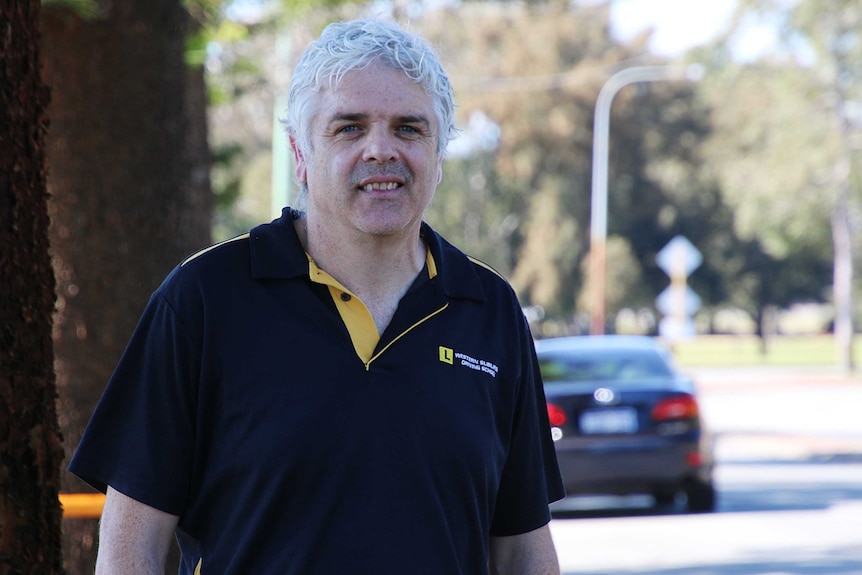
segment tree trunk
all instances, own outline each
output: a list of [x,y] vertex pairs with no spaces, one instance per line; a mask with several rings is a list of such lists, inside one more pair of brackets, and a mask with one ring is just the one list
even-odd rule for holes
[[854,366],[853,349],[853,336],[854,332],[853,321],[852,287],[853,281],[852,250],[852,232],[848,207],[848,185],[845,178],[843,182],[839,181],[839,197],[832,220],[832,226],[834,253],[833,301],[835,309],[834,334],[839,365],[848,373],[852,371]]
[[[100,4],[103,12],[87,21],[60,9],[44,10],[42,19],[46,81],[54,91],[51,106],[52,129],[48,141],[48,158],[52,244],[57,283],[58,308],[54,336],[61,425],[67,439],[67,457],[71,455],[152,291],[181,258],[210,242],[211,204],[204,89],[201,69],[189,71],[183,59],[189,19],[180,0],[130,0]],[[71,575],[93,573],[98,521],[76,519],[63,522],[66,567]],[[88,489],[81,481],[64,472],[62,488],[73,493]]]
[[0,0],[0,574],[63,574],[60,531],[61,513],[58,499],[59,469],[63,454],[56,409],[56,393],[51,334],[55,298],[53,272],[49,258],[47,196],[45,172],[45,134],[47,127],[45,112],[49,98],[39,74],[38,0]]
[[850,34],[858,34],[852,9],[844,10],[839,8],[823,10],[824,21],[822,29],[827,31],[827,39],[831,61],[828,66],[833,74],[828,93],[833,109],[840,136],[841,148],[833,166],[832,181],[838,195],[832,217],[832,232],[834,251],[833,276],[833,302],[835,309],[834,334],[839,364],[847,374],[855,368],[853,353],[854,325],[853,286],[854,280],[853,257],[855,232],[851,216],[853,206],[850,191],[853,160],[854,136],[858,137],[859,132],[848,111],[854,99],[849,89],[852,78],[857,77],[855,64],[847,49],[846,37]]

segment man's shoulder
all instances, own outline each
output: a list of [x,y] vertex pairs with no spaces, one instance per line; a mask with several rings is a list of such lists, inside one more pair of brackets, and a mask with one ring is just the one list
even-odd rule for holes
[[210,263],[215,259],[221,259],[234,256],[238,253],[237,248],[247,250],[250,233],[244,233],[229,239],[215,243],[192,254],[185,259],[179,264],[179,268],[192,268],[196,265],[206,265],[206,263]]
[[432,247],[432,255],[439,258],[440,273],[449,296],[460,295],[477,299],[486,299],[493,294],[496,298],[503,294],[507,299],[514,296],[514,291],[507,278],[494,267],[480,259],[466,253],[452,244],[435,231],[428,229],[437,245],[436,250]]
[[165,278],[155,292],[170,301],[185,300],[192,294],[202,295],[220,290],[229,283],[235,282],[244,276],[248,276],[249,262],[249,234],[245,233],[227,240],[221,241],[199,250],[182,260]]
[[491,265],[469,254],[463,254],[466,258],[473,266],[477,273],[484,275],[487,275],[487,279],[494,282],[501,282],[507,285],[510,285],[508,279]]
[[286,278],[307,274],[307,258],[293,228],[293,211],[271,222],[260,224],[247,232],[204,248],[186,258],[177,268],[175,273],[189,277],[201,277],[210,278],[228,275],[236,279],[240,276],[256,280]]

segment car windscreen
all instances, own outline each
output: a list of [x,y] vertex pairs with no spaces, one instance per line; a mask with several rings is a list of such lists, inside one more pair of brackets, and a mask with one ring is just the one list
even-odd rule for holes
[[539,358],[540,369],[545,383],[568,381],[607,381],[612,380],[621,381],[673,376],[672,370],[658,353],[648,350],[605,350],[575,351],[574,350],[542,353]]

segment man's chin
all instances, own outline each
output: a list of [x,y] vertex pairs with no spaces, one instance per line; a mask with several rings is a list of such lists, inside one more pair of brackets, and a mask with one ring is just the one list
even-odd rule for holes
[[360,231],[367,235],[383,238],[394,237],[407,233],[413,233],[414,226],[418,234],[419,223],[414,224],[408,217],[393,217],[365,217],[356,222],[356,228]]

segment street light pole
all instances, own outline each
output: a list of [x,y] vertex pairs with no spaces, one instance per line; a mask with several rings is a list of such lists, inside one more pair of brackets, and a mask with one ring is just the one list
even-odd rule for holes
[[608,151],[610,112],[613,99],[619,90],[632,83],[678,80],[686,79],[696,81],[702,76],[702,67],[696,64],[687,66],[651,66],[627,68],[616,73],[605,82],[598,95],[594,116],[592,171],[589,274],[590,335],[602,335],[605,331],[606,251],[608,178]]

